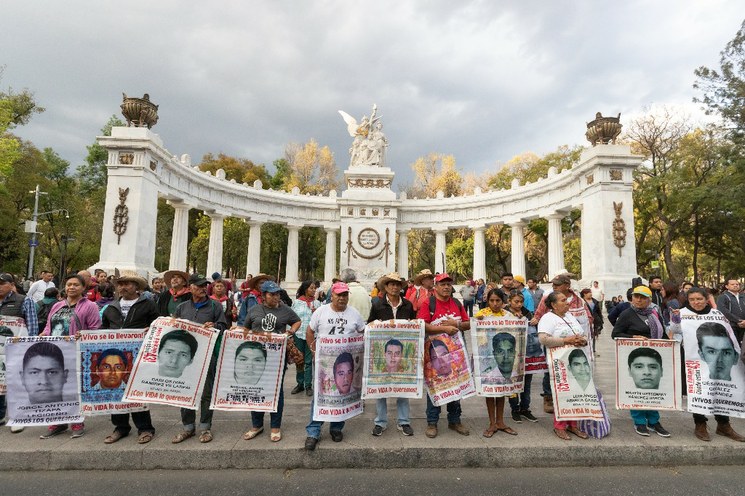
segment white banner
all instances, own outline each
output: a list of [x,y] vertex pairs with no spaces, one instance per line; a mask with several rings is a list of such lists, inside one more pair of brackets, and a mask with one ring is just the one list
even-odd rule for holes
[[28,331],[24,319],[19,317],[0,316],[0,395],[6,394],[6,377],[5,348],[6,338],[17,336],[28,336]]
[[616,408],[630,410],[682,410],[682,404],[679,343],[671,340],[650,340],[616,339]]
[[341,334],[316,337],[315,342],[316,347],[314,369],[314,404],[313,419],[319,421],[342,421],[361,414],[363,410],[361,396],[364,349],[364,335],[348,335]]
[[453,401],[465,399],[475,395],[476,391],[470,362],[461,333],[459,332],[451,336],[447,334],[432,335],[427,337],[424,344],[425,363],[424,374],[429,396],[434,406],[441,406]]
[[741,349],[725,316],[716,310],[711,310],[707,315],[699,315],[684,308],[680,312],[685,358],[688,405],[688,412],[703,414],[715,414],[739,417],[745,417],[745,367],[740,359]]
[[423,320],[392,320],[369,323],[365,330],[365,357],[362,398],[385,398],[389,397],[422,398],[424,377],[423,372],[424,324]]
[[7,397],[9,422],[9,426],[48,425],[82,422],[78,390],[77,373],[77,350],[75,341],[69,337],[34,336],[10,338],[6,343],[7,375]]
[[131,377],[125,390],[124,401],[172,405],[197,410],[213,350],[220,332],[185,320],[162,317],[154,321],[146,334]]
[[554,414],[557,421],[588,420],[603,420],[603,415],[592,375],[592,365],[585,348],[579,348],[571,346],[548,348],[548,355],[553,396]]
[[286,334],[270,333],[247,333],[245,339],[242,331],[226,331],[224,334],[217,367],[210,408],[215,410],[276,412],[285,362],[287,338]]
[[81,412],[85,415],[97,415],[134,412],[147,410],[147,405],[143,403],[122,402],[125,388],[131,377],[132,370],[143,341],[144,333],[143,329],[113,329],[95,331],[85,330],[80,332],[78,341],[79,355],[80,390]]
[[474,367],[474,374],[476,391],[479,396],[494,397],[510,396],[523,391],[524,386],[526,342],[528,323],[526,318],[504,317],[492,317],[484,320],[472,320],[471,331]]

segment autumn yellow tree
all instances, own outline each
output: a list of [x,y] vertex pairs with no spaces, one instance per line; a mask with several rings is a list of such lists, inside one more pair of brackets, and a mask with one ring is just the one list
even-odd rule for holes
[[324,194],[339,188],[338,171],[333,154],[328,146],[320,147],[316,140],[312,139],[304,144],[290,143],[285,150],[285,158],[290,166],[290,176],[286,185],[288,189],[298,187],[301,193]]

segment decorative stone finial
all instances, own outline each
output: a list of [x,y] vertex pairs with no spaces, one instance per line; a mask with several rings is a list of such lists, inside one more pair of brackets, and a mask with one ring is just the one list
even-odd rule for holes
[[123,92],[123,102],[121,105],[121,111],[127,122],[128,126],[152,128],[158,121],[158,106],[151,102],[147,93],[141,98],[129,97]]
[[595,119],[587,124],[586,137],[593,147],[599,144],[616,144],[616,138],[620,135],[622,127],[620,123],[620,113],[615,117],[603,117],[601,113],[597,111]]

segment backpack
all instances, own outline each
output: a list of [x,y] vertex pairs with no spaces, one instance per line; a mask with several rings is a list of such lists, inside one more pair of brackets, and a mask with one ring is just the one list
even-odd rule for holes
[[[435,312],[436,304],[436,298],[433,294],[429,299],[429,305],[430,321],[433,317]],[[458,299],[451,296],[451,298],[455,303],[459,311],[460,311],[464,308],[462,304]]]
[[52,307],[57,301],[54,301],[46,304],[37,304],[37,314],[38,318],[39,334],[43,331],[46,325],[48,318],[49,313]]

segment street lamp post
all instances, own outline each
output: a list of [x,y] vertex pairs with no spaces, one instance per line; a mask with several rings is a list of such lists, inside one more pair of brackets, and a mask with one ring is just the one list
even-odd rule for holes
[[37,231],[38,217],[42,215],[46,215],[61,212],[65,212],[65,218],[69,219],[69,211],[65,209],[57,209],[45,212],[38,212],[39,200],[39,196],[49,194],[46,192],[42,192],[40,189],[40,185],[37,185],[34,191],[28,192],[35,195],[33,218],[32,222],[30,226],[32,236],[30,242],[30,248],[27,278],[32,281],[34,272],[33,271],[34,267],[35,249],[38,244]]

